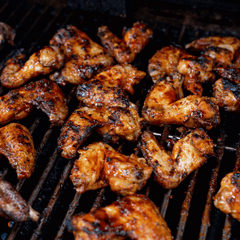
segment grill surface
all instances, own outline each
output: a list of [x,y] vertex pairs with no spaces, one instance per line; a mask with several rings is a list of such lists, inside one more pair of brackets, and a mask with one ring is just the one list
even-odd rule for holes
[[[163,3],[149,2],[148,6],[139,4],[132,7],[126,18],[113,16],[82,12],[64,7],[58,8],[31,3],[24,0],[12,3],[6,2],[0,2],[1,21],[11,25],[16,31],[15,48],[5,44],[0,51],[0,61],[3,61],[15,51],[21,48],[25,49],[29,55],[46,45],[56,31],[68,24],[72,24],[84,31],[95,41],[101,43],[96,35],[98,27],[104,24],[108,25],[119,37],[123,26],[131,26],[135,21],[143,20],[154,30],[154,38],[132,64],[147,73],[148,61],[159,48],[172,44],[179,44],[183,46],[187,43],[199,37],[215,35],[240,37],[239,19],[235,13],[228,14],[220,10],[208,15],[209,9],[202,9],[174,8]],[[10,222],[4,218],[0,218],[0,233],[1,239],[73,239],[73,235],[66,230],[67,219],[73,214],[82,212],[87,213],[90,209],[109,204],[119,197],[108,188],[87,192],[81,195],[76,194],[71,182],[68,177],[73,163],[61,157],[56,148],[60,129],[51,125],[45,115],[40,110],[35,110],[27,117],[19,122],[30,129],[37,152],[37,162],[34,174],[29,179],[18,181],[15,172],[9,165],[5,158],[1,159],[0,170],[5,177],[37,211],[41,213],[40,221],[36,223],[29,221],[21,224]],[[146,194],[159,208],[176,240],[185,239],[240,239],[240,223],[216,209],[213,205],[212,199],[219,187],[220,181],[225,174],[233,170],[240,169],[239,140],[239,115],[221,112],[222,122],[217,128],[207,132],[215,142],[216,157],[209,159],[207,163],[188,177],[174,190],[164,190],[151,179],[140,193]],[[131,99],[141,108],[145,96],[152,83],[151,79],[147,76],[136,89],[136,93]],[[175,128],[167,126],[163,128],[157,127],[150,128],[159,139],[173,138],[177,137]],[[66,96],[70,113],[77,107],[78,103],[74,94],[76,87],[68,85],[62,89]],[[118,150],[126,154],[133,152],[137,144],[133,144],[129,150],[129,144],[121,143]],[[100,140],[99,136],[93,134],[87,141],[85,145],[92,141]],[[0,93],[5,94],[8,90],[0,87]]]

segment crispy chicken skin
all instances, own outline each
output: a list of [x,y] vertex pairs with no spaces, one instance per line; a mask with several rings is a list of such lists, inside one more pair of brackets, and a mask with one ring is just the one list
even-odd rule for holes
[[142,115],[146,122],[153,125],[161,125],[170,124],[183,125],[187,127],[194,128],[203,127],[208,130],[212,128],[217,126],[220,122],[220,114],[219,109],[216,98],[202,96],[192,95],[179,99],[178,91],[174,86],[174,82],[168,78],[162,81],[159,81],[153,85],[146,98],[144,104],[142,111]]
[[61,46],[65,51],[65,64],[63,68],[55,72],[50,75],[50,79],[60,84],[64,85],[68,82],[69,83],[78,85],[86,80],[91,79],[95,75],[104,70],[110,66],[114,64],[114,58],[108,54],[104,48],[89,38],[86,33],[80,30],[72,25],[70,25],[65,28],[60,29],[53,37],[50,41],[50,46]]
[[133,154],[129,156],[126,156],[116,151],[110,146],[102,142],[95,142],[80,150],[78,152],[80,156],[75,162],[73,168],[72,168],[70,177],[77,192],[81,194],[82,193],[89,190],[93,190],[104,187],[110,186],[112,191],[122,195],[129,195],[133,194],[137,191],[142,189],[146,182],[149,178],[152,172],[152,167],[148,166],[144,158],[140,158]]
[[143,195],[139,194],[128,196],[120,199],[109,205],[92,211],[86,214],[78,214],[73,216],[68,224],[68,229],[74,233],[75,240],[96,240],[94,239],[108,240],[112,239],[119,240],[127,239],[144,240],[169,240],[173,239],[171,232],[167,224],[161,215],[158,209],[150,199]]
[[1,83],[4,87],[11,88],[17,88],[23,85],[33,78],[42,75],[46,75],[50,73],[54,70],[61,68],[63,66],[65,57],[63,49],[57,46],[45,46],[40,50],[31,55],[29,59],[25,63],[25,55],[20,51],[13,57],[6,61],[5,66],[0,76]]
[[107,108],[95,107],[83,107],[75,110],[71,115],[67,121],[62,128],[58,141],[58,147],[61,152],[62,156],[68,159],[75,157],[78,149],[81,145],[94,130],[98,131],[98,133],[102,135],[105,141],[115,143],[121,138],[125,139],[129,141],[136,141],[140,135],[142,126],[140,121],[142,120],[139,116],[137,111],[135,105],[131,103],[130,107],[125,109],[126,108],[112,107]]
[[18,179],[29,178],[32,174],[34,170],[35,166],[35,160],[36,152],[33,141],[32,137],[28,129],[24,126],[20,124],[16,123],[12,123],[0,128],[0,154],[3,154],[9,161],[12,167],[16,169]]
[[112,56],[114,56],[117,62],[122,64],[127,63],[131,63],[142,50],[143,50],[150,40],[152,38],[153,34],[152,30],[144,23],[140,22],[133,23],[133,27],[128,30],[124,29],[123,33],[123,37],[122,39],[118,38],[115,34],[113,34],[107,26],[102,26],[98,28],[98,36],[100,39],[102,44],[109,52]]
[[240,221],[240,172],[230,172],[222,179],[220,188],[216,195],[214,197],[214,203],[215,207],[219,209],[226,214],[231,214],[231,216],[239,221]]
[[37,222],[39,218],[39,213],[37,212],[23,199],[18,191],[16,191],[12,185],[1,177],[0,178],[0,216],[1,216],[16,222],[22,222],[26,221],[30,219]]
[[30,113],[31,109],[35,106],[40,109],[47,114],[52,124],[60,125],[64,123],[64,121],[67,116],[68,112],[68,108],[66,104],[66,100],[61,90],[56,83],[53,82],[46,79],[42,79],[42,80],[31,82],[21,88],[10,90],[7,94],[0,97],[0,124],[2,125],[7,123],[13,120],[17,120],[21,119],[25,117]]
[[159,143],[153,133],[149,131],[144,131],[139,142],[139,146],[148,164],[153,167],[153,171],[155,180],[164,188],[171,189],[176,187],[192,172],[201,166],[206,162],[208,158],[215,155],[214,150],[214,146],[213,142],[209,137],[203,130],[199,129],[195,129],[190,133],[176,142],[173,147],[171,155],[168,154],[163,145]]
[[153,82],[155,83],[160,79],[166,76],[168,76],[175,75],[177,71],[177,67],[180,59],[182,56],[186,56],[190,55],[182,48],[183,47],[170,45],[162,48],[155,53],[153,57],[149,60],[148,69],[149,74],[151,77]]
[[10,26],[7,24],[3,22],[0,22],[0,46],[5,42],[7,42],[9,44],[14,45],[15,34],[15,30]]

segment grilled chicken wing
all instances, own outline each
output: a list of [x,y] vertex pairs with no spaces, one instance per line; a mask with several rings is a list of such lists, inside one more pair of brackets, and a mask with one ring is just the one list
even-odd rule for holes
[[114,56],[118,63],[131,63],[136,57],[144,48],[148,43],[151,38],[152,38],[153,34],[152,29],[148,28],[146,24],[141,22],[137,22],[135,23],[134,23],[133,27],[127,31],[123,31],[123,37],[122,39],[118,38],[115,34],[113,34],[107,26],[102,26],[98,28],[98,35],[101,40],[102,45],[107,49],[112,56]]
[[46,79],[43,79],[38,81],[30,83],[18,89],[10,90],[7,94],[0,97],[0,124],[2,125],[14,120],[22,119],[28,115],[33,107],[35,106],[40,109],[48,115],[50,120],[52,124],[61,125],[64,121],[68,114],[68,110],[65,98],[61,90],[56,83],[53,82]]
[[219,209],[226,214],[231,214],[231,216],[239,221],[240,221],[240,172],[232,172],[230,173],[229,173],[222,179],[220,188],[216,195],[214,197],[214,203],[215,207]]
[[53,37],[50,41],[51,46],[60,46],[65,49],[65,63],[64,67],[60,70],[50,75],[50,79],[60,84],[65,85],[67,82],[78,85],[86,80],[90,79],[95,75],[104,70],[109,66],[113,65],[114,61],[113,57],[108,54],[103,47],[98,44],[90,39],[87,34],[73,26],[71,24],[65,28],[60,29]]
[[75,240],[93,240],[97,239],[108,240],[112,239],[119,240],[127,239],[144,240],[169,240],[173,239],[171,232],[156,206],[150,199],[143,195],[135,194],[136,195],[127,196],[105,207],[96,209],[89,213],[85,214],[74,215],[69,223],[68,229],[74,233]]
[[14,40],[16,33],[15,35],[15,30],[10,26],[7,24],[3,22],[0,22],[0,47],[5,41],[9,44],[14,45]]
[[93,130],[97,130],[104,138],[107,142],[115,142],[122,138],[131,141],[136,141],[141,133],[141,120],[136,109],[135,105],[131,103],[130,107],[126,109],[117,107],[102,108],[100,107],[83,107],[78,109],[74,111],[65,124],[62,129],[58,141],[59,150],[63,151],[62,152],[62,156],[66,158],[72,158],[76,156],[77,150],[92,132]]
[[174,87],[174,83],[171,79],[167,78],[166,80],[160,81],[155,84],[152,87],[145,100],[144,105],[142,111],[142,115],[145,120],[150,124],[155,125],[174,124],[178,125],[182,125],[193,128],[198,127],[203,127],[209,130],[215,126],[220,123],[220,114],[219,109],[216,98],[202,96],[192,95],[179,99],[178,90]]
[[50,73],[54,70],[61,68],[63,66],[65,57],[63,49],[57,46],[45,46],[44,48],[31,55],[29,59],[25,63],[25,55],[22,51],[17,52],[15,56],[11,58],[5,63],[5,67],[2,72],[0,76],[0,80],[3,86],[9,88],[15,88],[19,87],[23,85],[31,79],[38,76],[42,75],[46,75]]
[[12,167],[16,169],[18,179],[25,178],[29,178],[33,172],[35,167],[35,160],[36,152],[33,141],[32,137],[28,129],[24,126],[20,124],[16,123],[11,123],[1,128],[0,129],[0,153],[7,157]]
[[82,193],[89,190],[93,190],[104,187],[110,186],[112,191],[124,195],[128,195],[133,194],[137,191],[142,189],[152,172],[152,168],[147,165],[144,158],[140,158],[133,154],[129,156],[126,156],[116,151],[110,146],[104,143],[100,142],[95,142],[82,149],[79,150],[80,157],[76,160],[72,169],[70,177],[77,192]]
[[18,191],[16,191],[12,185],[1,177],[0,178],[0,216],[1,216],[16,222],[22,222],[26,221],[30,219],[37,222],[39,218],[39,213],[34,210],[21,196]]
[[177,141],[174,145],[171,155],[168,154],[163,145],[160,144],[155,137],[150,131],[146,131],[141,135],[141,139],[139,143],[139,146],[148,164],[153,167],[154,176],[156,181],[162,186],[169,189],[177,187],[190,173],[198,168],[207,161],[207,158],[215,155],[214,150],[214,146],[213,142],[205,132],[204,130],[196,129],[184,137]]

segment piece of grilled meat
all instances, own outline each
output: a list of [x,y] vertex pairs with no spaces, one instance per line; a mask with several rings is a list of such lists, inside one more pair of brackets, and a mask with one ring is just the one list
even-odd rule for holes
[[171,189],[176,187],[192,172],[201,166],[206,162],[208,158],[215,155],[214,150],[214,146],[213,142],[207,134],[203,130],[199,129],[195,129],[184,137],[177,141],[174,145],[171,155],[168,154],[163,145],[159,143],[153,133],[149,131],[144,131],[139,142],[139,146],[148,164],[153,167],[153,171],[155,180],[164,188]]
[[23,222],[28,220],[29,219],[33,220],[33,221],[37,222],[39,218],[39,213],[34,210],[21,196],[19,192],[14,189],[14,187],[0,176],[0,216],[1,216],[16,222]]
[[96,240],[94,239],[108,240],[112,239],[119,240],[127,239],[144,240],[169,240],[173,239],[171,232],[167,224],[161,215],[158,209],[152,201],[146,196],[139,194],[134,194],[136,195],[127,196],[114,202],[107,206],[96,209],[86,214],[78,214],[73,216],[68,224],[68,229],[74,233],[75,240]]
[[101,40],[102,45],[106,48],[111,55],[114,56],[118,63],[131,63],[136,57],[145,47],[153,36],[153,32],[145,23],[141,22],[137,22],[133,24],[133,27],[128,30],[124,29],[123,33],[123,37],[122,39],[118,38],[115,34],[110,31],[109,27],[105,26],[102,26],[98,28],[98,36]]
[[150,176],[152,172],[152,167],[148,166],[144,158],[140,158],[133,154],[126,156],[116,151],[110,146],[102,142],[95,142],[82,149],[78,150],[80,157],[76,160],[72,169],[70,177],[77,192],[81,194],[82,193],[89,190],[93,190],[104,187],[110,186],[111,190],[119,194],[124,195],[130,195],[135,193],[143,188]]
[[50,45],[56,47],[60,45],[65,51],[65,63],[63,68],[55,72],[50,75],[50,79],[62,85],[69,83],[78,85],[86,80],[91,79],[95,75],[104,70],[110,66],[114,64],[114,58],[108,54],[104,48],[95,42],[91,40],[87,34],[79,29],[72,25],[68,25],[67,27],[59,30],[53,37],[50,41]]
[[3,22],[0,22],[0,48],[4,42],[7,42],[9,44],[14,45],[15,34],[15,30],[9,25]]
[[219,190],[217,193],[214,197],[214,204],[216,208],[220,209],[223,213],[228,214],[229,214],[234,218],[240,221],[240,172],[238,171],[236,172],[231,172],[226,175],[221,181],[221,185]]
[[81,145],[94,130],[98,131],[98,133],[102,135],[105,141],[115,143],[121,138],[125,139],[129,141],[136,141],[141,133],[142,123],[135,105],[131,103],[128,108],[112,107],[107,108],[103,107],[82,107],[74,111],[69,118],[62,128],[61,133],[58,140],[58,147],[61,152],[62,156],[68,159],[75,157],[78,149]]
[[[183,125],[190,128],[203,127],[208,130],[212,128],[217,126],[220,122],[220,116],[219,107],[216,98],[203,96],[191,95],[183,98],[179,98],[179,85],[177,79],[171,79],[167,77],[164,81],[159,81],[153,85],[146,97],[142,111],[142,115],[145,120],[148,124],[161,126],[166,124],[170,124]],[[177,82],[178,89],[175,87],[176,83]]]
[[24,126],[20,124],[16,123],[12,123],[0,128],[0,154],[4,155],[9,161],[12,167],[16,169],[18,179],[29,178],[32,174],[34,170],[35,166],[35,160],[36,152],[33,141],[32,137],[28,129]]
[[47,114],[52,124],[60,125],[64,123],[68,113],[68,108],[66,104],[66,100],[63,93],[57,84],[51,81],[46,79],[42,79],[42,80],[31,82],[20,88],[16,89],[10,90],[7,94],[0,97],[0,124],[2,125],[7,123],[13,120],[17,120],[21,119],[25,117],[30,113],[31,109],[35,106],[40,109]]
[[4,87],[11,88],[17,88],[23,85],[33,78],[42,75],[46,75],[50,73],[54,70],[61,68],[64,64],[65,57],[64,50],[57,46],[45,46],[40,50],[32,54],[29,59],[25,62],[25,55],[23,51],[19,51],[11,58],[6,61],[5,66],[0,76],[1,83]]

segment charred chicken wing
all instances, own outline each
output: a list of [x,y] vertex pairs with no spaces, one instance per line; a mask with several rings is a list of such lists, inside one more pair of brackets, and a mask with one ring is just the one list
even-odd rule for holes
[[214,156],[215,155],[213,147],[214,147],[213,141],[208,136],[204,131],[199,129],[195,129],[195,130],[188,134],[184,137],[177,141],[174,145],[171,155],[168,154],[163,145],[159,143],[154,135],[150,131],[146,131],[141,135],[141,139],[139,143],[139,146],[148,164],[153,167],[154,176],[156,181],[163,187],[169,189],[177,187],[190,173],[198,168],[207,161],[208,157]]
[[72,230],[76,240],[93,240],[97,239],[108,240],[112,239],[121,240],[125,239],[146,240],[169,240],[173,239],[171,232],[167,224],[161,215],[158,209],[150,199],[143,195],[136,194],[134,195],[124,197],[105,207],[96,209],[89,213],[85,214],[74,215],[71,220],[68,227],[71,232]]
[[14,45],[14,40],[16,33],[15,35],[15,30],[10,26],[7,24],[3,22],[0,22],[0,46],[5,42],[7,42],[9,44]]
[[153,33],[151,29],[147,27],[148,26],[144,23],[140,22],[135,22],[137,23],[134,23],[133,27],[128,30],[123,31],[123,37],[122,39],[118,38],[115,34],[113,34],[107,26],[102,26],[98,28],[98,35],[101,40],[102,45],[107,49],[112,56],[114,56],[118,63],[131,63],[135,58],[144,48],[148,43],[152,37]]

